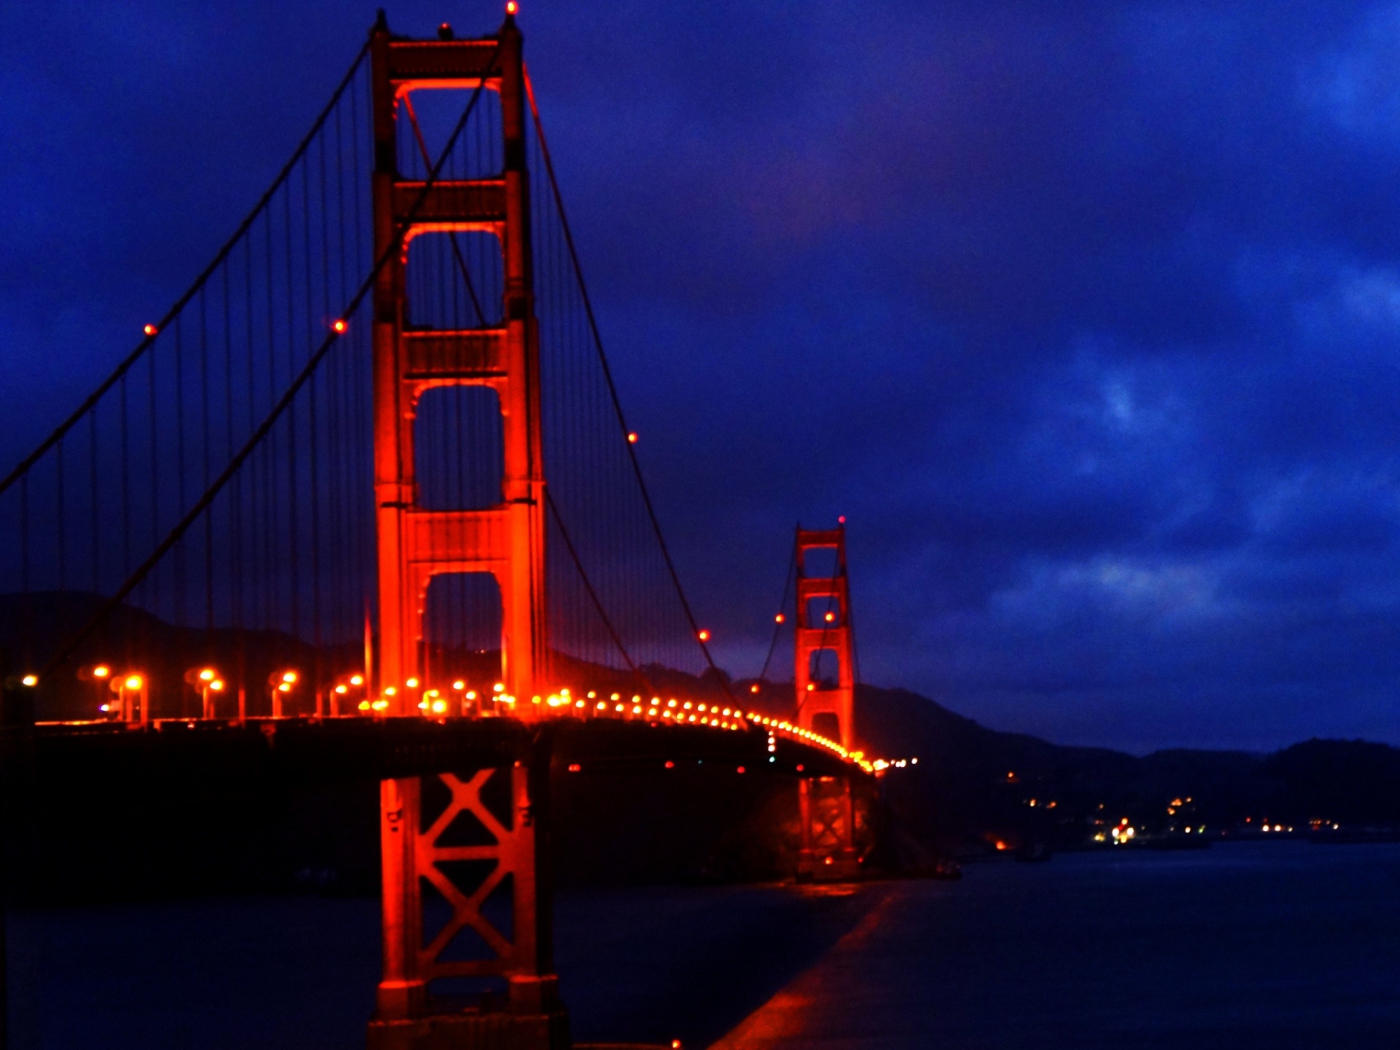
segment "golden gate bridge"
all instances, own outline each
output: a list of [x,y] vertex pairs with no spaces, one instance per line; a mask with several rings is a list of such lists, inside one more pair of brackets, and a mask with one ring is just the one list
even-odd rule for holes
[[[511,4],[497,34],[462,40],[444,23],[434,40],[394,35],[383,14],[305,138],[213,261],[87,399],[0,482],[0,639],[6,647],[5,715],[8,775],[101,762],[200,761],[250,749],[316,773],[373,776],[380,781],[383,961],[370,1047],[564,1047],[571,1044],[552,962],[547,853],[550,767],[575,755],[609,768],[672,768],[677,761],[703,761],[796,778],[801,802],[800,877],[850,879],[861,871],[851,784],[874,769],[854,742],[855,655],[843,523],[833,530],[797,530],[789,585],[795,607],[795,707],[785,717],[762,695],[738,691],[715,665],[665,542],[606,358],[562,202]],[[506,992],[461,1005],[433,993],[460,980],[501,982]]]

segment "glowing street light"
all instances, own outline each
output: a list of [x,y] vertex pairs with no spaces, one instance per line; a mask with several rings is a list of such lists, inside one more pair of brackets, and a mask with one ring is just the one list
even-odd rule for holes
[[217,718],[214,695],[223,691],[225,684],[217,670],[209,666],[188,669],[184,676],[184,681],[195,689],[199,693],[201,700],[201,717],[205,719]]
[[148,724],[150,720],[149,705],[149,684],[145,675],[135,671],[129,671],[123,675],[110,675],[108,689],[118,697],[118,714],[121,720],[129,723],[137,720],[134,710],[135,704],[139,702],[139,721],[143,724]]
[[268,678],[272,709],[272,717],[277,718],[284,717],[284,702],[288,699],[299,679],[298,671],[290,669],[279,671],[274,671]]
[[105,715],[112,712],[112,706],[105,702],[106,687],[112,675],[112,668],[104,663],[80,667],[77,672],[78,681],[93,683],[95,689],[98,712]]
[[[352,689],[357,689],[363,686],[365,680],[363,674],[355,673],[343,677],[333,687],[331,691],[331,716],[339,716],[346,713],[342,708],[341,701],[347,699]],[[365,711],[369,710],[368,703],[361,703],[355,706],[360,710]]]

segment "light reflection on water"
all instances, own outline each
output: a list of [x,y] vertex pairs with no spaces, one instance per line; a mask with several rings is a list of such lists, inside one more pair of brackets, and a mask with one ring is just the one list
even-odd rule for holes
[[[972,864],[961,882],[878,882],[849,895],[771,887],[676,888],[574,891],[560,898],[557,961],[578,1039],[710,1044],[757,1010],[747,1029],[754,1049],[996,1048],[1394,1048],[1400,1038],[1400,845],[1320,847],[1283,842],[1227,845],[1192,853],[1115,852],[1056,856],[1050,864]],[[237,898],[77,909],[12,915],[13,1044],[26,1050],[161,1048],[344,1050],[362,1047],[379,962],[377,902],[307,898]]]

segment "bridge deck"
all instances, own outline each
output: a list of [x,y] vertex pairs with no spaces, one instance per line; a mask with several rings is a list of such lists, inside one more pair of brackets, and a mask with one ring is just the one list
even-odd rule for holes
[[506,764],[548,753],[553,764],[579,772],[642,772],[690,762],[729,763],[748,772],[808,776],[850,775],[859,769],[826,748],[782,734],[768,734],[754,727],[746,731],[720,731],[709,727],[608,719],[580,720],[565,718],[528,723],[512,718],[434,720],[412,717],[379,719],[351,718],[321,719],[163,720],[147,727],[115,723],[42,723],[12,737],[6,761],[19,761],[38,772],[82,769],[89,775],[126,776],[139,773],[197,777],[207,773],[274,768],[297,779],[391,778]]

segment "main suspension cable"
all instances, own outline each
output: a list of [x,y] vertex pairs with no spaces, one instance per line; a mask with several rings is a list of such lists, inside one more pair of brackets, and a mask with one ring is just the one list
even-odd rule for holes
[[58,443],[142,357],[168,325],[178,316],[230,254],[287,179],[297,163],[304,155],[355,76],[369,49],[368,40],[358,54],[328,103],[271,185],[205,269],[137,346],[72,414],[68,417],[0,482],[1,495],[48,451]]
[[626,437],[629,433],[617,390],[608,364],[600,331],[583,276],[582,270],[540,118],[531,80],[526,69],[524,79],[534,127],[546,168],[562,231],[579,289],[582,302],[611,400],[648,517],[669,575],[676,591],[681,607],[708,666],[730,700],[735,701],[728,681],[715,662],[688,601],[667,545],[646,484],[634,444]]
[[[200,498],[128,579],[50,661],[40,674],[46,678],[63,665],[92,633],[125,599],[180,540],[267,436],[342,334],[333,327],[257,428]],[[426,201],[430,190],[481,96],[485,78],[477,85],[446,145],[392,239],[340,316],[346,318],[354,315],[384,268],[400,251],[414,219]],[[494,65],[501,51],[500,40],[486,67]]]
[[789,591],[792,587],[795,578],[797,565],[797,546],[794,542],[779,607],[779,611],[776,617],[770,646],[761,671],[758,677],[760,681],[765,680],[767,671],[774,655],[783,625],[783,617],[785,613]]

